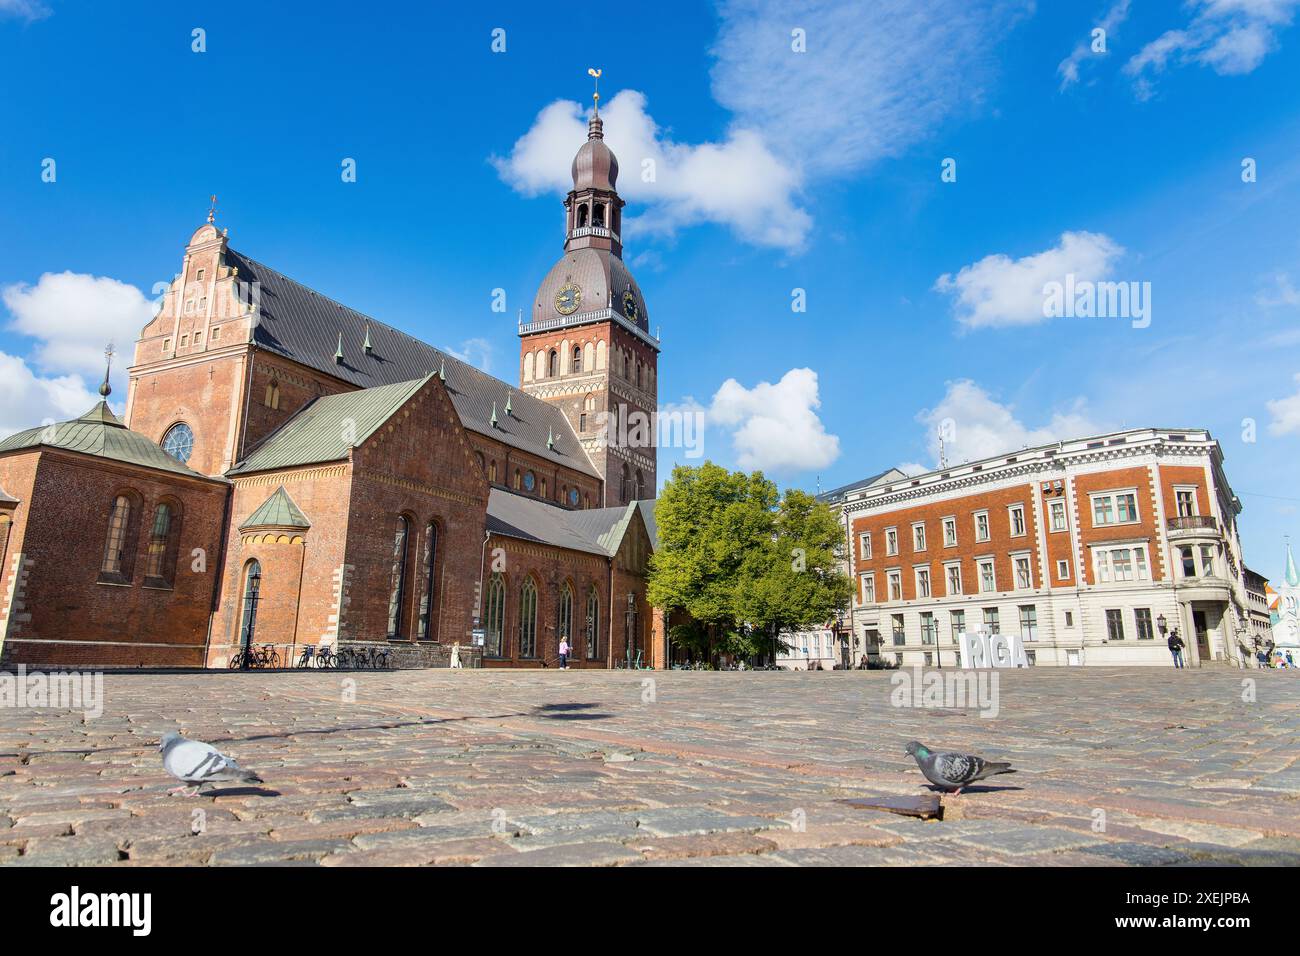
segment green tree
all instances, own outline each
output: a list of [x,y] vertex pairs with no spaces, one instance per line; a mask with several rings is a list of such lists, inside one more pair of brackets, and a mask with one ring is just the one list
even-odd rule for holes
[[675,626],[669,634],[673,642],[709,659],[719,652],[749,656],[767,652],[782,644],[781,631],[824,624],[851,593],[850,581],[836,569],[841,529],[832,511],[806,493],[792,488],[783,493],[760,473],[731,472],[709,462],[697,467],[677,466],[655,505],[660,545],[650,561],[649,600],[653,605],[690,614],[691,624]]

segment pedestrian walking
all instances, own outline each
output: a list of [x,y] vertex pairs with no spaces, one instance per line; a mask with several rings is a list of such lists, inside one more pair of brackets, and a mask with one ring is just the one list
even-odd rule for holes
[[1180,637],[1176,628],[1171,631],[1167,642],[1174,661],[1175,668],[1184,668],[1182,654],[1184,643]]
[[449,667],[456,669],[462,668],[460,652],[460,646],[459,642],[455,642],[452,647],[450,655]]
[[567,640],[567,636],[562,636],[559,645],[559,660],[561,669],[568,669],[568,659],[570,652],[570,646]]

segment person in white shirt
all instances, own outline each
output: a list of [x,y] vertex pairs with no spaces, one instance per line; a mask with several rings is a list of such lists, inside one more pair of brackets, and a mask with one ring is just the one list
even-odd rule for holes
[[559,653],[560,669],[568,669],[568,659],[570,652],[570,646],[567,640],[567,636],[561,638],[559,646]]

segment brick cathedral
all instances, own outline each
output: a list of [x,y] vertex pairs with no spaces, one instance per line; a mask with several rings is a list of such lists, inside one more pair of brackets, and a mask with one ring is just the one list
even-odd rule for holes
[[656,410],[658,341],[650,333],[643,295],[622,259],[618,166],[595,110],[573,164],[562,256],[542,281],[528,317],[520,320],[521,355],[517,388],[311,289],[232,248],[211,214],[191,237],[159,313],[139,334],[122,418],[104,400],[78,419],[16,433],[0,443],[0,663],[36,666],[225,666],[242,647],[271,645],[291,664],[306,647],[385,647],[400,666],[438,666],[459,643],[462,660],[487,666],[553,665],[561,636],[569,638],[575,666],[611,667],[630,658],[662,664],[666,642],[645,600],[646,567],[654,540],[655,449],[652,441],[625,441],[627,422]]

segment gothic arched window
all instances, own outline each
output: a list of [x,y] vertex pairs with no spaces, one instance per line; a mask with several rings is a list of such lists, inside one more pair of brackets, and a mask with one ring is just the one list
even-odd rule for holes
[[629,467],[625,462],[622,466],[620,486],[620,496],[621,502],[625,504],[629,501],[629,497],[631,493],[631,480]]
[[601,227],[605,226],[605,205],[602,203],[595,203],[593,211],[593,225]]
[[576,346],[573,348],[572,361],[572,371],[575,373],[581,373],[583,370],[583,355],[581,346]]
[[636,500],[643,500],[645,497],[645,488],[644,477],[642,472],[639,468],[636,472],[636,480],[635,484]]
[[391,639],[400,636],[402,621],[402,608],[404,603],[409,531],[409,520],[404,516],[399,516],[393,545],[390,581],[390,597],[387,626],[387,637]]
[[589,593],[586,616],[585,629],[587,656],[592,659],[597,658],[599,651],[599,601],[596,590],[592,588]]
[[548,371],[548,376],[555,377],[559,375],[559,354],[557,350],[553,349],[549,352]]
[[424,586],[424,593],[421,600],[418,633],[421,640],[433,640],[435,597],[437,563],[438,525],[431,521],[427,526],[423,568]]
[[100,574],[129,581],[131,575],[131,567],[134,548],[131,539],[133,500],[129,494],[119,494],[114,500],[110,510],[108,531],[103,562]]
[[266,387],[265,399],[264,403],[267,407],[278,410],[280,402],[280,389],[277,381],[273,380]]
[[492,575],[487,589],[485,654],[490,657],[505,657],[503,644],[505,612],[505,584],[501,573],[497,572]]
[[145,576],[146,582],[154,585],[170,587],[173,582],[180,527],[180,506],[177,502],[165,501],[157,504],[150,532]]
[[586,227],[588,220],[588,208],[585,203],[578,206],[577,217],[577,227],[580,228]]
[[562,587],[559,596],[559,603],[557,615],[557,639],[567,639],[571,645],[575,636],[572,629],[574,594],[567,581]]
[[521,588],[519,608],[519,640],[518,645],[520,657],[536,657],[537,599],[537,589],[531,578],[526,578]]

